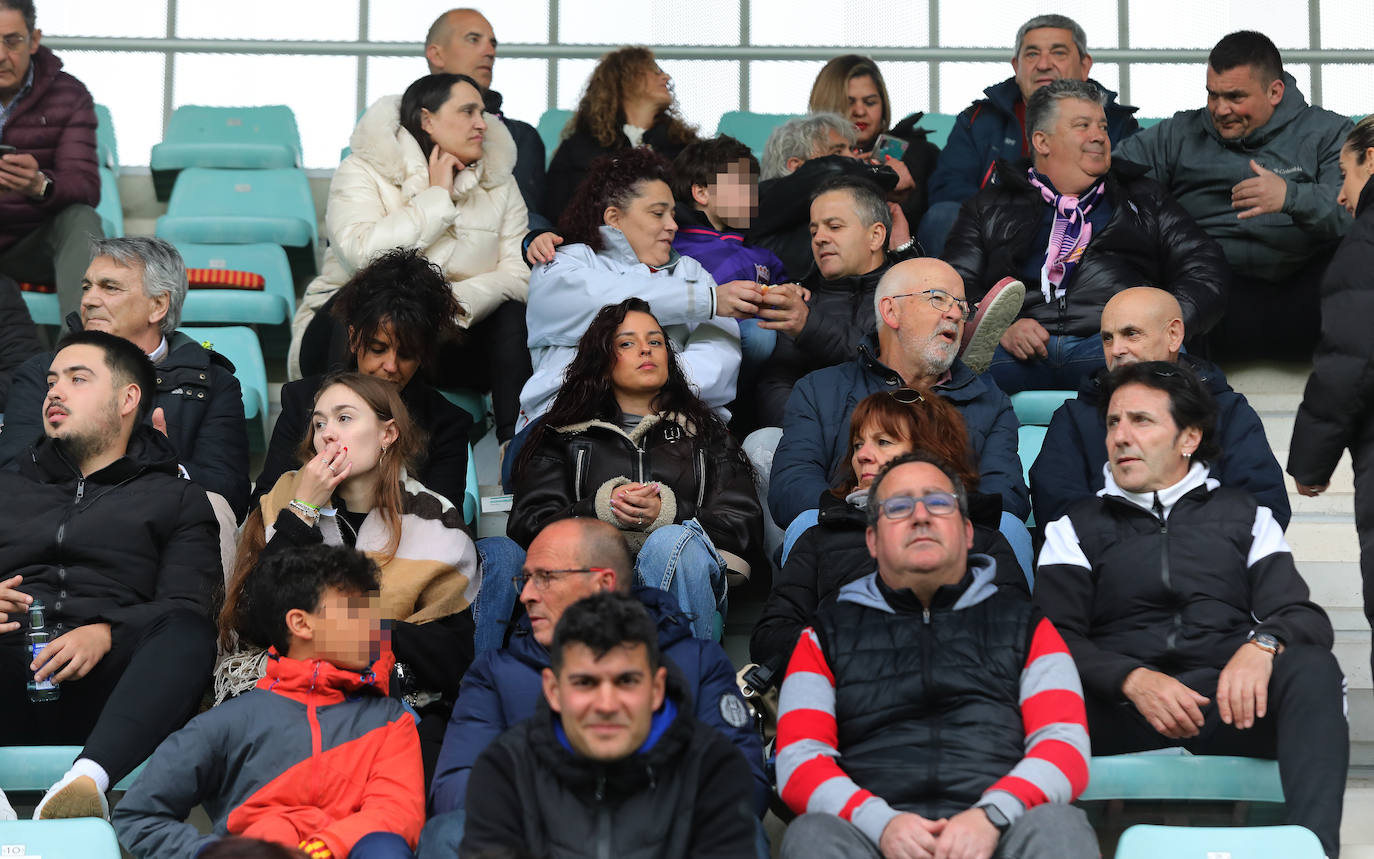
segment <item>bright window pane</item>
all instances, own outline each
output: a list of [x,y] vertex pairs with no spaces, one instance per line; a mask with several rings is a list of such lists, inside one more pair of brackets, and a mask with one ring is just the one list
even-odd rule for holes
[[688,45],[739,44],[739,0],[599,0],[559,0],[559,39],[563,44],[643,44],[648,45],[683,44]]
[[815,78],[825,64],[821,61],[755,61],[750,63],[750,103],[747,110],[760,113],[801,114],[807,112],[810,91]]
[[[229,5],[201,0],[197,2],[177,2],[177,36],[188,38],[324,40],[356,40],[358,33],[358,0],[235,0]],[[111,3],[119,9],[135,4]]]
[[[540,59],[507,59],[499,59],[495,66],[494,87],[503,97],[502,111],[507,115],[534,124],[547,106],[547,61]],[[427,68],[423,60],[417,57],[374,57],[368,59],[368,81],[366,101],[368,105],[385,95],[402,93],[413,81],[427,73]]]
[[674,60],[661,63],[665,70],[673,76],[673,85],[682,114],[689,123],[697,126],[699,135],[706,137],[714,136],[722,112],[739,109],[739,64],[731,61],[690,61]]
[[1306,0],[1181,0],[1139,0],[1130,4],[1130,47],[1175,48],[1210,48],[1225,34],[1244,29],[1255,29],[1259,24],[1279,48],[1308,47],[1308,6]]
[[440,14],[459,5],[478,9],[488,19],[499,42],[546,43],[548,34],[548,0],[503,0],[499,3],[463,4],[448,0],[389,0],[385,3],[374,0],[369,5],[369,38],[375,41],[423,42],[429,27]]
[[246,57],[242,55],[190,54],[176,57],[174,105],[190,104],[224,106],[286,104],[293,110],[302,138],[305,166],[309,168],[333,168],[338,164],[340,149],[347,144],[357,115],[356,98],[357,60],[352,57],[279,55]]
[[64,63],[64,70],[81,80],[92,94],[95,102],[108,107],[115,130],[119,159],[124,165],[148,165],[152,145],[161,141],[164,126],[163,115],[163,85],[165,56],[155,53],[126,53],[83,51],[62,51],[60,56]]
[[928,62],[884,62],[879,65],[891,99],[892,124],[896,125],[906,116],[917,111],[929,112],[930,91],[929,86],[930,74]]
[[1374,99],[1370,98],[1369,82],[1374,79],[1374,65],[1326,65],[1322,72],[1323,92],[1322,107],[1351,117],[1362,116],[1374,111]]
[[[1198,64],[1133,64],[1131,74],[1132,102],[1141,108],[1137,116],[1167,118],[1176,112],[1204,107],[1206,103],[1205,68]],[[1305,98],[1310,92],[1310,69],[1305,65],[1291,65],[1285,67],[1294,77]]]
[[1049,10],[1041,0],[974,0],[974,2],[945,2],[940,5],[940,43],[944,46],[975,47],[1006,47],[1009,61],[1016,49],[1015,38],[1018,28],[1033,17],[1050,11],[1070,17],[1086,31],[1089,52],[1098,47],[1117,47],[1117,4],[1100,0],[1069,0],[1057,3]]
[[1009,62],[1003,63],[943,63],[940,67],[940,100],[937,112],[948,114],[958,114],[976,100],[985,98],[983,90],[1010,77],[1012,71]]
[[557,60],[558,78],[557,108],[571,110],[576,108],[586,82],[598,61],[590,59]]
[[63,0],[59,2],[41,1],[36,4],[36,25],[48,36],[160,37],[166,34],[166,0],[140,0],[136,3],[121,3],[108,0]]
[[753,0],[750,4],[750,34],[752,43],[762,45],[847,45],[861,52],[861,46],[908,46],[929,44],[929,18],[927,4],[921,0],[885,4],[855,3],[836,3],[829,0]]
[[[1367,0],[1321,0],[1320,12],[1321,24],[1321,44],[1323,48],[1368,49],[1374,41],[1374,5]],[[1367,76],[1369,67],[1365,67]]]

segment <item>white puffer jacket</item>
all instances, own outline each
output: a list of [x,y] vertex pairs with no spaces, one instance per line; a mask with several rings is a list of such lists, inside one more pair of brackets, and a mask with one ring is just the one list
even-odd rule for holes
[[417,142],[399,123],[399,95],[381,98],[361,117],[350,139],[351,154],[339,165],[331,183],[325,219],[329,241],[320,275],[308,285],[293,321],[288,370],[291,379],[298,379],[300,339],[317,309],[356,272],[381,253],[396,247],[418,248],[444,271],[465,313],[458,321],[465,328],[482,320],[506,300],[527,300],[529,270],[522,257],[521,242],[527,230],[527,211],[512,172],[518,156],[514,141],[500,119],[484,113],[487,124],[482,158],[457,174],[451,194],[430,185],[427,162]]

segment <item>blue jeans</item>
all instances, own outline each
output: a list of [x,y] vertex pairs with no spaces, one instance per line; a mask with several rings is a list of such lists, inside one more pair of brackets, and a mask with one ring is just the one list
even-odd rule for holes
[[777,339],[777,331],[773,329],[764,329],[759,327],[759,320],[750,318],[738,321],[741,338],[742,360],[742,372],[756,373],[772,355]]
[[960,204],[955,202],[937,202],[930,205],[917,227],[917,239],[927,255],[931,257],[940,257],[943,252],[947,237],[957,219],[960,209]]
[[1023,571],[1029,587],[1033,593],[1034,557],[1032,539],[1028,529],[1024,522],[1013,514],[1003,511],[998,529],[1007,540],[1011,547],[1015,556]]
[[811,509],[802,512],[789,524],[785,532],[782,547],[781,564],[785,565],[791,550],[798,538],[807,530],[818,523],[819,509]]
[[518,596],[512,578],[520,573],[525,558],[525,551],[514,541],[502,535],[479,539],[476,544],[481,565],[482,579],[478,595],[473,606],[473,616],[475,628],[475,654],[502,647]]
[[507,493],[513,492],[513,465],[528,438],[530,429],[533,425],[532,423],[516,433],[509,443],[501,463],[500,476],[503,491]]
[[1024,361],[1015,358],[999,345],[994,354],[989,370],[999,387],[1007,394],[1028,390],[1078,390],[1082,383],[1098,369],[1106,365],[1102,345],[1099,337],[1079,337],[1067,335],[1051,335],[1047,345],[1048,357]]
[[449,859],[458,855],[458,851],[465,829],[465,809],[458,809],[453,811],[436,815],[429,819],[422,830],[416,855],[420,859]]
[[390,832],[373,832],[358,840],[349,853],[350,859],[414,859],[415,855],[401,836]]
[[662,526],[649,535],[636,557],[636,577],[641,585],[660,589],[673,595],[685,613],[690,617],[694,637],[712,640],[714,614],[718,611],[724,616],[726,609],[726,565],[699,523],[693,519],[679,524]]

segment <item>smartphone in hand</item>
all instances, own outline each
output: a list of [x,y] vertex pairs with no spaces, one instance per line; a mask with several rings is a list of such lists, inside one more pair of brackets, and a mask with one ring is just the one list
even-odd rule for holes
[[908,147],[908,142],[896,137],[886,134],[880,134],[875,142],[873,150],[873,159],[879,164],[885,164],[885,156],[890,156],[897,160],[902,160]]
[[17,147],[6,144],[0,144],[0,156],[8,154],[17,154],[18,151]]

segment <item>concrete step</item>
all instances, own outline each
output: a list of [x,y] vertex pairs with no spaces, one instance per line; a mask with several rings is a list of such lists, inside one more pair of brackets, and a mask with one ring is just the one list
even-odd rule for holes
[[1265,362],[1259,363],[1224,364],[1222,368],[1231,387],[1247,396],[1276,393],[1301,395],[1311,370],[1310,363],[1288,363]]
[[1353,519],[1349,516],[1302,513],[1294,517],[1286,533],[1287,540],[1301,569],[1309,562],[1358,562],[1359,548],[1353,525]]
[[[1347,608],[1359,610],[1363,604],[1360,571],[1357,559],[1342,561],[1312,561],[1299,558],[1297,562],[1299,570],[1309,587],[1313,601],[1330,611]],[[1360,623],[1348,628],[1359,628],[1365,626],[1361,615]],[[1347,628],[1332,620],[1337,629]]]

